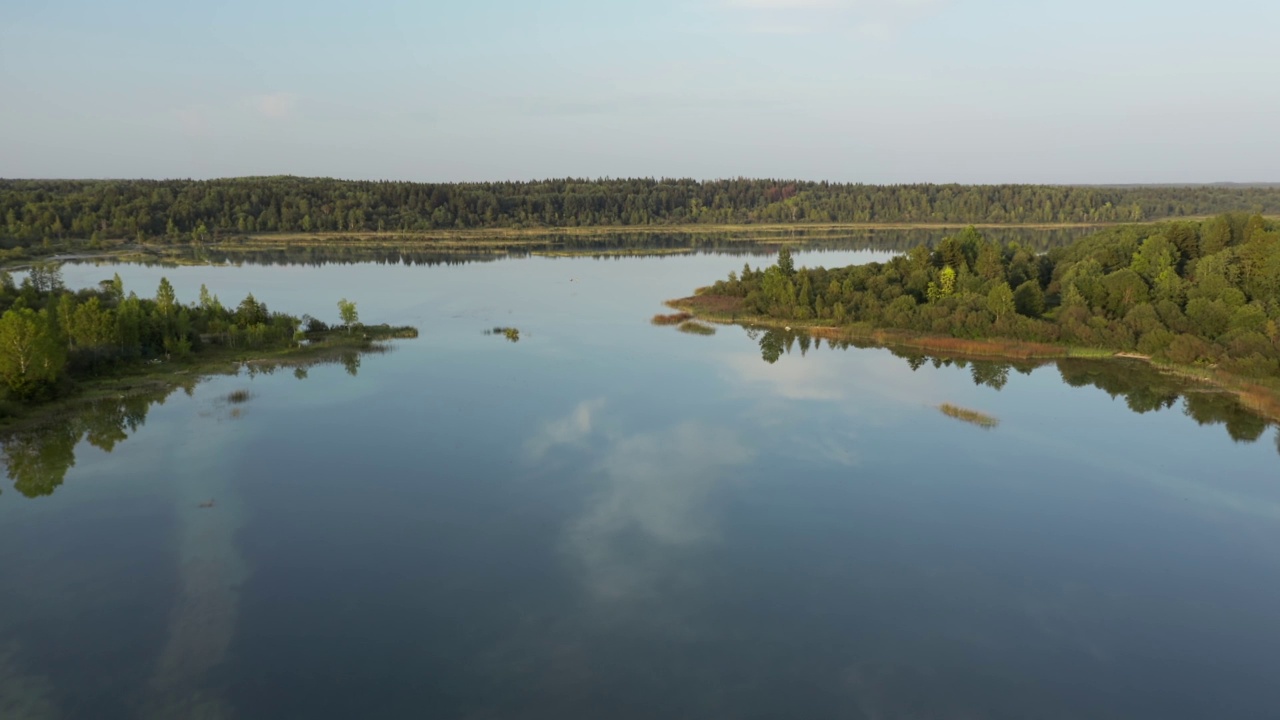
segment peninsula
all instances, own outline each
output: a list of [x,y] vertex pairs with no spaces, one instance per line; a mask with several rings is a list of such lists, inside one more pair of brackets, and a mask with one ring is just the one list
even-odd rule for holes
[[360,324],[356,304],[345,299],[337,302],[341,324],[332,327],[318,318],[274,312],[250,294],[234,307],[228,307],[201,285],[198,302],[181,304],[171,283],[162,277],[154,296],[146,299],[125,290],[119,275],[94,287],[73,292],[64,287],[57,264],[36,264],[19,286],[9,274],[0,271],[0,428],[30,421],[68,404],[95,399],[96,395],[177,385],[192,375],[237,367],[240,363],[261,360],[307,363],[327,355],[364,351],[387,339],[417,337],[416,328]]
[[828,337],[862,338],[972,355],[1030,357],[1121,355],[1146,360],[1170,371],[1204,380],[1232,391],[1271,419],[1280,416],[1280,226],[1259,214],[1227,214],[1204,220],[1109,228],[1048,253],[1036,253],[1015,243],[993,244],[971,227],[931,247],[918,247],[889,261],[834,269],[797,267],[784,246],[775,265],[762,270],[748,266],[692,296],[668,304],[703,319],[737,323],[785,325]]

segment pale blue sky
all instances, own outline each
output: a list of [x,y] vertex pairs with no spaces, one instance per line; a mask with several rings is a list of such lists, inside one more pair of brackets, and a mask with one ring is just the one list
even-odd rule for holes
[[230,0],[202,4],[158,0],[0,0],[0,177],[203,177],[278,174],[444,181],[580,176],[783,177],[871,182],[1137,182],[1280,181],[1280,3],[1272,0],[1023,0],[652,0],[648,2],[471,0],[465,3],[394,0]]

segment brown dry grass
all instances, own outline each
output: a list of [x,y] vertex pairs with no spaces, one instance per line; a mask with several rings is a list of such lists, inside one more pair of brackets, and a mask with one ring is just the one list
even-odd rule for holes
[[651,324],[658,326],[663,326],[678,325],[693,318],[693,315],[687,312],[681,312],[673,314],[655,314],[651,320]]
[[737,315],[742,311],[744,302],[743,298],[728,296],[708,294],[703,294],[684,298],[671,300],[665,303],[672,307],[690,312],[696,315],[710,317],[729,317]]

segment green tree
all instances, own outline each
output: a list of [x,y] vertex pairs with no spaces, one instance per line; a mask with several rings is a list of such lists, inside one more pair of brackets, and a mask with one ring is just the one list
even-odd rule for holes
[[1038,282],[1034,280],[1028,280],[1018,286],[1014,292],[1014,301],[1017,312],[1027,317],[1038,318],[1044,313],[1045,306],[1044,295]]
[[270,317],[267,307],[264,303],[258,302],[251,292],[239,305],[235,313],[235,320],[237,325],[244,328],[267,323]]
[[939,273],[939,279],[937,283],[930,282],[927,289],[927,299],[931,302],[936,302],[944,298],[950,297],[954,294],[957,280],[957,273],[950,265],[946,265]]
[[53,324],[46,311],[37,312],[29,308],[7,310],[0,318],[0,375],[12,394],[21,398],[28,398],[57,380],[65,367],[66,357],[65,347],[51,328]]
[[1014,313],[1016,309],[1014,295],[1007,282],[1001,281],[991,288],[987,296],[987,309],[994,315],[997,322]]
[[110,281],[103,281],[99,284],[108,298],[118,303],[120,301],[124,299],[124,287],[123,282],[118,273],[115,273]]
[[1140,276],[1128,268],[1103,276],[1102,284],[1106,291],[1106,308],[1115,317],[1123,317],[1132,306],[1149,301],[1149,288]]
[[975,270],[976,274],[984,280],[992,280],[1004,278],[1004,268],[1000,250],[997,245],[983,241],[977,255]]
[[41,262],[33,264],[29,272],[29,278],[34,289],[41,293],[52,293],[59,292],[64,288],[60,265],[52,262]]
[[795,273],[795,268],[794,263],[790,249],[784,245],[779,251],[777,266],[784,276],[788,278],[792,277]]
[[167,315],[173,312],[177,303],[175,290],[170,282],[164,277],[162,277],[159,284],[155,300],[157,306],[157,310],[163,314]]
[[338,307],[341,321],[347,326],[349,333],[353,326],[358,323],[358,315],[356,303],[343,298],[338,301]]
[[100,300],[96,297],[92,297],[76,306],[67,330],[73,346],[92,349],[112,346],[115,342],[116,324],[111,312],[101,306]]
[[1134,254],[1130,268],[1149,283],[1153,283],[1163,272],[1175,268],[1179,260],[1177,247],[1163,235],[1153,235],[1145,240],[1138,251]]
[[1223,214],[1203,223],[1200,233],[1200,256],[1206,256],[1218,253],[1230,245],[1232,235],[1230,219]]

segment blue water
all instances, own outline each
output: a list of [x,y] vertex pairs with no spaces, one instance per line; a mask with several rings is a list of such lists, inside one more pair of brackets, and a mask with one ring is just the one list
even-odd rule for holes
[[[1002,388],[975,384],[970,364],[912,365],[884,349],[793,348],[772,365],[762,360],[757,338],[734,326],[703,338],[648,324],[662,302],[742,267],[742,256],[693,255],[603,260],[526,257],[452,266],[187,267],[66,266],[68,285],[89,285],[118,271],[129,288],[149,296],[163,274],[189,302],[203,282],[230,305],[250,291],[274,309],[336,321],[338,297],[356,299],[363,321],[416,324],[422,335],[352,363],[214,377],[148,405],[137,429],[88,437],[42,438],[50,467],[73,451],[74,466],[0,493],[0,718],[423,718],[707,717],[974,718],[1272,718],[1280,706],[1280,464],[1273,430],[1247,420],[1201,425],[1184,413],[1186,399],[1141,415],[1097,386],[1070,387],[1055,364],[1009,373]],[[988,431],[940,414],[945,401],[997,416],[1000,426]],[[797,253],[799,264],[866,262],[883,253]],[[519,327],[519,343],[482,332],[498,325]],[[241,406],[224,399],[238,388],[253,393]]]

